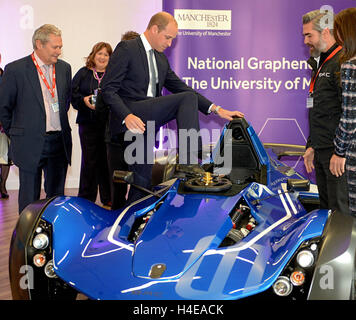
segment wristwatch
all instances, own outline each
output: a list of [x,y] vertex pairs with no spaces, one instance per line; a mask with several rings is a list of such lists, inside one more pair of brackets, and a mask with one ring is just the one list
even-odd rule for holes
[[221,107],[220,106],[216,106],[216,107],[213,111],[213,113],[218,114],[219,109],[221,109]]

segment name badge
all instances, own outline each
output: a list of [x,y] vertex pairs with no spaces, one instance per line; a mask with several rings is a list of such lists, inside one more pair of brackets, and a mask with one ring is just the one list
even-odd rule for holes
[[313,98],[312,96],[308,96],[306,103],[306,106],[308,109],[313,108]]
[[52,103],[51,106],[54,113],[59,112],[59,103],[57,102]]

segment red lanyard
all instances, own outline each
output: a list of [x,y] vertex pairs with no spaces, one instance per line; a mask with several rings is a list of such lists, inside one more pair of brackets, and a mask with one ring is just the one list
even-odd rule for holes
[[41,78],[49,91],[53,99],[54,98],[55,98],[56,77],[55,76],[55,65],[53,65],[52,72],[52,88],[50,88],[50,86],[39,65],[34,55],[34,53],[32,53],[31,56],[34,63],[39,73]]
[[100,87],[101,80],[102,80],[105,74],[105,71],[101,77],[100,78],[96,70],[95,69],[95,68],[92,69],[93,71],[94,78],[98,81],[98,87]]
[[338,46],[324,61],[322,65],[321,65],[311,81],[309,92],[310,94],[313,93],[315,83],[319,73],[322,68],[326,62],[332,58],[335,54],[339,52],[342,48],[341,46]]

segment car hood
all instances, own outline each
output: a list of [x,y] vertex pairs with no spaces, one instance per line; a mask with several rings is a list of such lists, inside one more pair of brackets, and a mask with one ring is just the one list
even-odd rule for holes
[[[195,253],[198,259],[207,249],[216,249],[225,237],[228,232],[232,227],[232,223],[229,214],[235,205],[240,196],[230,197],[232,198],[225,197],[194,195],[185,196],[174,192],[170,192],[163,203],[147,224],[144,231],[138,240],[133,253],[133,275],[140,277],[149,277],[152,266],[159,264],[163,265],[166,269],[162,276],[164,278],[171,278],[180,276],[187,268],[187,262],[190,256],[190,252],[195,248]],[[196,247],[201,238],[209,238],[205,245]]]
[[[126,239],[136,218],[154,209],[158,202],[152,197],[145,198],[141,202],[115,214],[94,205],[83,199],[72,197],[58,198],[48,206],[43,217],[53,225],[53,256],[55,271],[59,277],[93,299],[236,299],[261,292],[271,286],[303,241],[321,235],[328,216],[326,210],[318,210],[307,214],[297,199],[297,194],[272,196],[267,187],[254,183],[237,195],[229,197],[201,194],[179,194],[177,188],[178,184],[174,185],[165,196],[163,203],[150,219],[144,230],[135,243],[130,242]],[[231,247],[219,247],[222,241],[233,226],[229,214],[241,197],[245,199],[258,223],[257,227],[243,240]],[[159,268],[165,269],[157,278],[151,275]],[[264,199],[256,204],[255,199]]]

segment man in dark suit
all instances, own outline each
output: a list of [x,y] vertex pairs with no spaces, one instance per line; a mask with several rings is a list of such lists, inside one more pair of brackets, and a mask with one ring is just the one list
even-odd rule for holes
[[64,194],[64,187],[68,164],[70,164],[72,147],[71,130],[69,125],[67,113],[70,105],[71,85],[71,66],[58,58],[61,53],[62,45],[61,31],[53,25],[43,25],[35,31],[32,39],[34,51],[31,55],[8,64],[5,69],[0,89],[0,120],[6,133],[10,138],[10,144],[9,155],[15,165],[19,167],[20,186],[19,191],[19,213],[28,205],[40,197],[42,169],[44,173],[44,187],[47,198]]
[[[199,125],[198,110],[206,114],[213,112],[225,119],[231,120],[233,116],[243,117],[242,113],[238,111],[230,111],[217,106],[185,84],[172,70],[166,57],[163,52],[166,48],[170,47],[178,32],[178,25],[173,16],[166,12],[159,12],[152,17],[145,32],[139,37],[133,40],[123,41],[118,44],[110,60],[102,85],[102,97],[105,104],[109,106],[116,117],[112,117],[117,121],[112,121],[110,127],[112,134],[123,132],[127,130],[145,135],[148,121],[154,121],[155,131],[171,120],[176,119],[179,130],[188,130],[193,129],[199,132]],[[152,159],[147,159],[147,148],[152,148],[154,142],[146,141],[146,136],[143,140],[142,150],[145,157],[143,165],[137,163],[130,165],[129,169],[134,172],[134,179],[135,183],[147,188],[151,187]],[[129,196],[129,203],[135,200],[144,194],[132,187]],[[189,165],[189,154],[190,146],[188,142],[187,150],[178,150],[180,160],[184,151]],[[173,93],[171,95],[161,96],[162,87]]]

